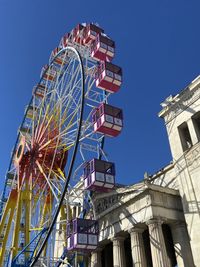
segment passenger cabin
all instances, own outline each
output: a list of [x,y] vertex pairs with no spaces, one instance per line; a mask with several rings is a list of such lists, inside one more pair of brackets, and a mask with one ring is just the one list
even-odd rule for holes
[[64,53],[60,53],[57,57],[57,54],[60,52],[61,48],[57,47],[52,51],[50,58],[52,61],[54,58],[54,62],[59,65],[63,65],[67,63],[67,58]]
[[91,23],[89,24],[87,24],[84,34],[84,44],[86,45],[90,44],[91,41],[96,39],[97,35],[104,32],[105,31],[96,25]]
[[94,220],[78,218],[73,219],[75,220],[70,221],[67,225],[67,249],[71,251],[73,250],[77,251],[79,250],[83,251],[84,250],[89,250],[89,251],[93,250],[97,248],[99,231],[98,222],[99,221]]
[[41,71],[41,73],[40,77],[44,79],[44,80],[53,81],[56,77],[57,72],[56,71],[55,69],[46,64],[47,65],[44,65]]
[[[55,56],[56,58],[56,56],[59,52],[61,49],[57,47],[51,52],[50,58],[51,62],[54,58]],[[62,63],[61,61],[60,66]],[[55,60],[54,61],[57,63]],[[59,64],[59,63],[58,62],[58,64]]]
[[29,105],[26,110],[26,118],[30,119],[31,121],[34,117],[35,116],[37,115],[36,108],[35,108],[31,105]]
[[86,26],[82,24],[79,24],[72,30],[73,40],[75,43],[79,43],[79,44],[83,45],[84,30],[86,29]]
[[105,192],[111,189],[115,186],[115,167],[114,163],[109,162],[97,159],[92,159],[91,161],[87,162],[84,168],[84,177],[83,175],[84,181],[84,188],[92,191],[96,190],[100,191]]
[[33,119],[33,115],[34,117],[33,112],[34,114],[33,109],[34,109],[33,106],[28,106],[26,110],[26,118],[31,119]]
[[122,81],[122,68],[109,62],[103,61],[99,66],[97,69],[96,75],[95,80],[96,78],[96,87],[100,88],[111,93],[117,92],[119,89],[121,85]]
[[70,43],[69,39],[70,37],[70,33],[68,33],[64,35],[61,39],[60,43],[60,47],[63,48],[67,47]]
[[10,184],[11,186],[15,177],[15,174],[13,173],[8,172],[6,176],[6,184],[10,186]]
[[99,61],[112,61],[113,57],[114,57],[115,49],[115,42],[105,35],[103,34],[97,34],[97,36],[93,43],[92,42],[91,51],[91,57]]
[[45,95],[47,91],[47,87],[44,86],[46,85],[40,84],[36,85],[38,86],[34,86],[33,90],[33,94],[37,97],[40,98],[44,98]]
[[29,126],[25,125],[24,125],[22,126],[21,126],[19,130],[23,135],[30,134],[31,132],[31,128]]
[[104,134],[108,136],[115,137],[119,135],[122,129],[123,125],[123,114],[121,109],[104,103],[97,108],[95,110],[93,114],[92,118],[94,125],[94,131],[97,132]]

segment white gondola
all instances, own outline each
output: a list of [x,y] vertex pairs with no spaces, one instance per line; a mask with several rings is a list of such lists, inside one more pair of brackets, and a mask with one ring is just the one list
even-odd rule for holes
[[32,120],[37,114],[36,108],[35,110],[34,107],[30,105],[30,106],[27,107],[26,112],[26,118]]

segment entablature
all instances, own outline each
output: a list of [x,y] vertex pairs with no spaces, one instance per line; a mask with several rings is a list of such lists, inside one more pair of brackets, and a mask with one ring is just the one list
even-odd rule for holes
[[179,191],[170,188],[166,188],[156,185],[149,184],[145,182],[143,182],[127,188],[118,189],[114,192],[110,193],[106,195],[98,195],[94,201],[94,204],[96,212],[96,218],[98,219],[100,228],[100,239],[103,240],[120,232],[127,231],[136,225],[140,224],[144,224],[148,221],[155,218],[160,217],[164,218],[167,222],[184,221],[183,211],[182,206],[181,199],[179,195]]

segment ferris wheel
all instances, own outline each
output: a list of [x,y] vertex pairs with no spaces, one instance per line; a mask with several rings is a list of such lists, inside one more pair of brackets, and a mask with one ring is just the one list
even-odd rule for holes
[[11,157],[0,205],[0,266],[61,266],[76,266],[78,252],[80,261],[83,253],[96,249],[98,241],[98,224],[95,218],[95,213],[92,203],[91,192],[104,192],[112,190],[115,185],[115,168],[114,163],[108,161],[104,148],[104,140],[105,136],[114,137],[120,133],[123,127],[123,117],[121,109],[108,104],[109,97],[120,89],[122,81],[122,69],[111,62],[115,53],[115,42],[109,37],[104,32],[98,25],[91,23],[78,24],[71,32],[63,36],[58,47],[53,50],[50,56],[49,63],[42,68],[40,80],[33,90],[30,102],[26,108],[23,120],[19,128],[17,139]]

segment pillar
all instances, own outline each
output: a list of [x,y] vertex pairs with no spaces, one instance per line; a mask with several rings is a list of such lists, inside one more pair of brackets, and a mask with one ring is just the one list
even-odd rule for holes
[[119,237],[115,237],[112,239],[113,245],[113,267],[126,267],[125,257],[124,242],[124,237],[121,237],[117,236]]
[[95,251],[91,253],[91,256],[90,267],[102,267],[101,254],[101,249],[99,249],[95,250]]
[[147,267],[146,256],[145,257],[144,244],[142,234],[142,232],[145,230],[136,226],[137,227],[134,227],[130,230],[129,231],[131,239],[131,251],[132,255],[133,267]]
[[153,267],[171,267],[170,261],[167,254],[164,238],[162,228],[162,221],[158,219],[159,220],[151,220],[147,222],[147,223],[149,230],[150,244],[152,257]]
[[181,267],[187,267],[189,266],[194,267],[193,257],[192,254],[190,245],[189,238],[185,223],[181,222],[176,222],[178,223],[172,224],[170,225],[175,252],[178,266]]

